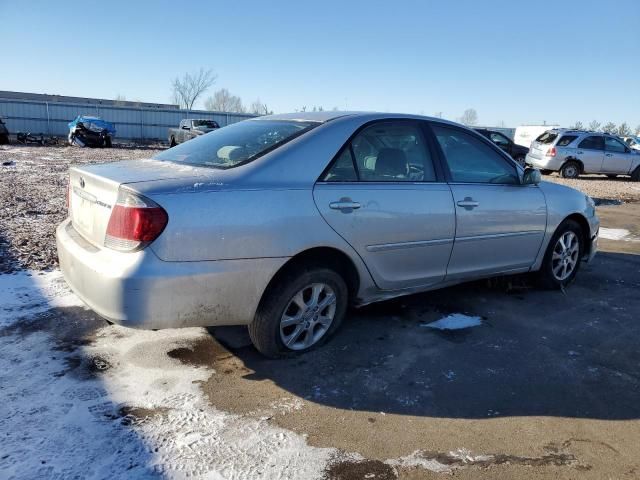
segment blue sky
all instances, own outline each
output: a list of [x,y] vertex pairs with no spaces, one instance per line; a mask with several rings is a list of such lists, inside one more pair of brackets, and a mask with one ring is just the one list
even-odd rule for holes
[[598,1],[388,1],[231,1],[207,2],[189,1],[25,2],[0,0],[0,43],[3,47],[0,65],[0,89],[110,98],[120,94],[129,99],[168,103],[171,80],[177,75],[203,67],[213,69],[219,78],[209,93],[224,86],[248,103],[259,97],[277,112],[293,111],[303,106],[432,114],[438,112],[453,120],[469,107],[477,109],[480,124],[513,126],[524,123],[554,122],[566,125],[577,120],[640,124],[640,0]]

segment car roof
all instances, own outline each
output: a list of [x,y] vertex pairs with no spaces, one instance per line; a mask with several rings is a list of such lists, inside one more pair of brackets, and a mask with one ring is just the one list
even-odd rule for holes
[[257,117],[251,120],[277,120],[310,121],[324,123],[336,119],[346,117],[354,117],[361,118],[366,121],[390,119],[409,119],[428,120],[435,121],[446,124],[459,125],[455,123],[444,119],[413,114],[366,111],[342,111],[330,110],[332,111],[301,112],[287,113],[270,115]]

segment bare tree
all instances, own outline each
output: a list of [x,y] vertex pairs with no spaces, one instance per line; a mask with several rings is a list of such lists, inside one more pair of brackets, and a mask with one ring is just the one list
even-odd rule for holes
[[616,133],[617,129],[615,123],[611,122],[609,122],[602,127],[602,131],[606,133]]
[[601,125],[599,121],[594,120],[589,123],[588,128],[591,131],[599,131]]
[[274,112],[270,111],[266,103],[262,103],[259,97],[251,104],[249,111],[254,114],[257,115],[269,115],[273,113]]
[[573,126],[568,127],[573,130],[581,130],[583,129],[583,125],[582,122],[578,121],[576,121]]
[[620,136],[630,136],[632,132],[631,129],[625,121],[618,126],[617,133]]
[[472,126],[477,124],[478,116],[476,110],[472,108],[465,110],[462,116],[458,119],[460,123],[461,123],[468,126]]
[[177,77],[173,80],[172,87],[173,91],[172,96],[172,100],[182,108],[192,110],[195,103],[201,95],[215,83],[217,76],[210,70],[204,70],[202,67],[198,72],[192,73],[185,73],[182,78]]
[[223,88],[216,91],[213,96],[208,98],[205,102],[205,107],[207,110],[227,112],[242,113],[246,111],[239,96],[232,95],[227,88]]

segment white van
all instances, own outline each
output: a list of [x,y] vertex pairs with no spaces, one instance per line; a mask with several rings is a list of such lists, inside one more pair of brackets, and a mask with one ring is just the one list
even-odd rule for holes
[[514,137],[513,139],[516,144],[529,148],[530,148],[532,142],[539,136],[546,131],[559,127],[559,125],[524,125],[516,127]]

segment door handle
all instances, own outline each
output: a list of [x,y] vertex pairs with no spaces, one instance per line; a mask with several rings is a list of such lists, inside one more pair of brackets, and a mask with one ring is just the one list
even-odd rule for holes
[[471,210],[479,206],[479,202],[478,202],[474,200],[470,197],[465,197],[464,200],[458,201],[457,204],[459,207],[463,207],[467,210]]
[[605,156],[610,157],[614,155],[612,154],[609,153],[605,154]]
[[361,203],[355,202],[348,198],[343,198],[338,201],[329,203],[329,206],[331,209],[345,211],[349,211],[361,208]]

